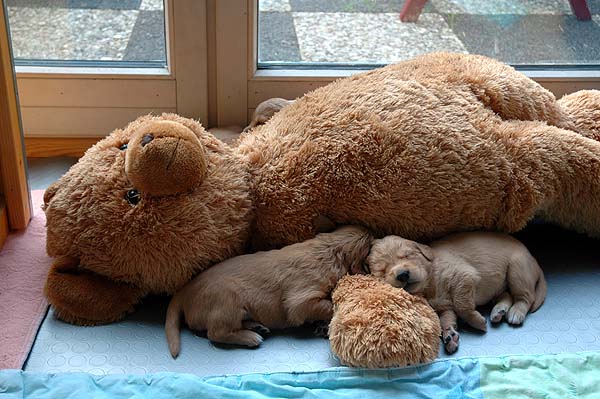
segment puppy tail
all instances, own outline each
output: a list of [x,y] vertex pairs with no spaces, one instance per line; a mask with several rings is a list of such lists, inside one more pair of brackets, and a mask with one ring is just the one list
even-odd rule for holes
[[535,298],[532,306],[530,312],[535,312],[543,303],[545,299],[547,292],[547,284],[544,276],[542,272],[540,272],[540,276],[537,283],[535,290]]
[[168,307],[167,312],[165,326],[165,331],[170,353],[174,359],[178,356],[180,349],[180,328],[182,312],[180,298],[176,293],[173,297]]

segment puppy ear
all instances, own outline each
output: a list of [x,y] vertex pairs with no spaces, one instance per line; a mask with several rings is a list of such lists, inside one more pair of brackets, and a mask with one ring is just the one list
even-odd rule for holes
[[432,248],[426,245],[417,243],[416,246],[418,251],[422,254],[424,258],[431,262],[433,261],[433,253]]
[[371,240],[369,251],[367,254],[367,256],[364,261],[364,270],[368,273],[366,274],[371,274],[371,262],[372,256],[374,252],[373,249],[377,247],[383,239],[379,239],[372,237]]
[[366,229],[353,226],[346,226],[343,229],[352,231],[339,241],[333,243],[331,250],[333,251],[333,258],[339,263],[340,267],[346,268],[351,274],[364,274],[364,269],[363,267],[370,252],[373,238],[370,232]]

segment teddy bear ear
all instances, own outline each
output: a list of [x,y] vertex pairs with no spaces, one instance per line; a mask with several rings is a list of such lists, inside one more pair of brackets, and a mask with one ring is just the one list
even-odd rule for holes
[[138,128],[133,134],[126,149],[125,170],[128,177],[136,190],[142,194],[148,194],[154,196],[172,195],[192,190],[202,182],[206,174],[207,166],[207,158],[205,149],[199,139],[189,128],[178,122],[166,120],[155,120],[147,123]]
[[53,183],[45,190],[43,197],[43,203],[42,208],[45,209],[58,190],[59,186],[59,182],[58,181]]

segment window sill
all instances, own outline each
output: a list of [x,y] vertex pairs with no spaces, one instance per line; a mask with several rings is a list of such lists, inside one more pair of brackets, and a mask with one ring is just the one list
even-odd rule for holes
[[83,78],[90,79],[171,79],[174,78],[168,68],[128,68],[84,67],[54,67],[32,66],[15,66],[16,72],[18,78],[42,78],[65,79],[74,78],[79,79]]
[[[287,68],[279,69],[258,69],[253,76],[253,80],[313,80],[329,80],[346,77],[366,71],[368,69],[343,69],[339,68],[333,69],[329,68],[317,69]],[[600,69],[539,69],[521,68],[517,67],[516,69],[533,79],[556,80],[583,80],[587,81],[594,80],[600,80]]]

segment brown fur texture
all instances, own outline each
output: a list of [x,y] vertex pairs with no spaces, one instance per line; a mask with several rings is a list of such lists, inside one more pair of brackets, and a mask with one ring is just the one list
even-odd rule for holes
[[535,259],[523,244],[509,235],[491,232],[470,232],[450,235],[426,245],[396,236],[388,236],[374,241],[367,263],[371,273],[394,287],[402,288],[411,293],[423,295],[439,314],[443,332],[442,337],[447,353],[454,353],[458,348],[457,315],[474,328],[486,332],[487,326],[485,318],[475,309],[494,300],[494,306],[490,315],[491,322],[501,322],[505,316],[508,323],[516,325],[522,324],[528,312],[535,312],[545,300],[547,287],[543,272]]
[[[205,132],[198,122],[170,114],[142,117],[122,130],[118,130],[89,150],[59,181],[48,188],[44,197],[47,219],[47,252],[58,259],[51,270],[46,286],[48,299],[62,319],[79,324],[95,324],[117,320],[125,314],[120,305],[108,313],[97,313],[108,297],[115,303],[127,303],[128,309],[149,293],[173,293],[200,271],[217,262],[242,253],[249,233],[248,222],[252,209],[248,172],[239,156],[229,147]],[[152,133],[152,121],[173,121],[190,130],[200,141],[206,153],[206,174],[198,188],[178,195],[152,196],[141,193],[141,201],[135,207],[126,201],[125,196],[130,189],[135,188],[125,172],[126,153],[132,149],[119,150],[122,145],[130,142],[134,134],[146,134],[138,130],[144,125]],[[67,272],[56,274],[64,257],[77,260],[76,273]],[[137,294],[136,298],[123,289],[123,284]]]
[[145,194],[155,196],[175,195],[191,190],[200,184],[206,175],[206,153],[198,137],[187,127],[174,121],[150,121],[134,131],[128,145],[125,157],[125,173],[135,188]]
[[[368,227],[378,235],[396,234],[414,240],[429,240],[457,231],[483,229],[513,232],[519,230],[536,215],[561,226],[600,236],[600,156],[598,102],[600,91],[577,93],[557,101],[551,93],[510,67],[482,56],[436,53],[346,78],[314,91],[283,108],[266,123],[243,134],[235,148],[223,144],[194,121],[169,114],[143,117],[97,144],[47,192],[48,251],[51,256],[78,259],[80,274],[65,280],[53,279],[46,289],[50,303],[58,307],[63,304],[61,287],[67,287],[79,298],[88,298],[79,307],[64,306],[58,314],[78,323],[100,322],[94,306],[108,295],[120,298],[120,284],[130,284],[142,295],[149,293],[173,293],[200,271],[227,258],[251,250],[278,248],[311,238],[326,225],[356,224]],[[134,186],[125,171],[125,152],[118,149],[138,134],[143,123],[166,121],[178,122],[197,136],[206,156],[206,175],[187,191],[171,195],[153,195],[140,191],[139,205],[131,206],[124,198]],[[87,280],[93,280],[100,276],[115,283],[103,292],[94,292]],[[115,320],[123,313],[118,309],[103,321]]]
[[174,295],[167,312],[165,328],[171,354],[176,358],[180,348],[179,331],[180,319],[183,314],[187,325],[195,331],[206,331],[210,341],[256,347],[263,341],[262,335],[273,329],[299,326],[309,321],[330,321],[332,313],[331,293],[339,279],[347,274],[363,273],[363,265],[371,248],[372,236],[365,228],[351,226],[344,226],[331,233],[321,233],[312,239],[279,249],[234,257],[212,267],[195,278]]
[[435,312],[422,297],[412,295],[401,289],[394,288],[383,281],[369,275],[345,276],[338,284],[333,294],[334,314],[329,327],[329,337],[332,351],[344,365],[369,368],[400,367],[427,362],[435,359],[439,351],[440,322]]

